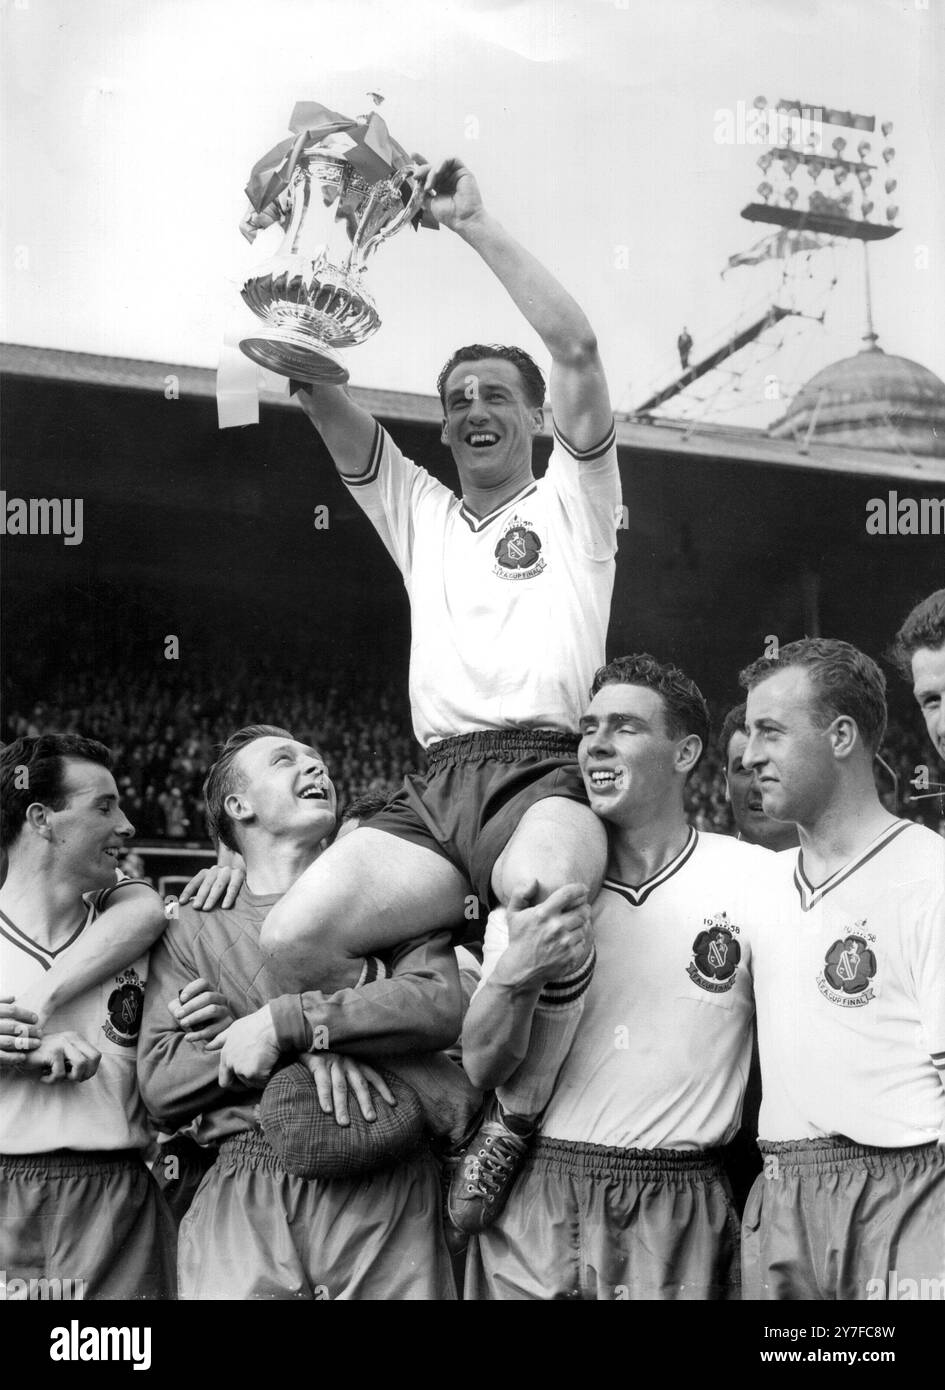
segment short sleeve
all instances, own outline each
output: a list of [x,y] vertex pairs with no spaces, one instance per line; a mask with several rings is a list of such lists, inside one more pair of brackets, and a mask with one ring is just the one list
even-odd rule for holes
[[368,469],[361,475],[339,475],[353,498],[369,519],[406,580],[409,576],[412,564],[413,542],[418,514],[425,506],[439,497],[448,502],[454,495],[423,469],[405,457],[379,422],[376,426]]
[[932,889],[925,907],[916,914],[912,946],[913,968],[922,1032],[927,1050],[945,1083],[945,892]]
[[603,561],[613,559],[617,548],[617,530],[622,518],[622,499],[617,454],[615,427],[612,422],[609,432],[597,445],[585,450],[577,450],[555,426],[553,451],[550,457],[546,481],[559,496],[576,544],[589,559]]

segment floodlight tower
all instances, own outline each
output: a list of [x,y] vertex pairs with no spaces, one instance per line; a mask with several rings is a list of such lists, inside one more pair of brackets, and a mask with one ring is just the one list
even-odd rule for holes
[[[880,153],[885,169],[867,161],[873,147],[863,134],[875,134],[876,116],[782,100],[772,110],[763,96],[753,102],[760,119],[765,120],[771,145],[757,160],[764,176],[755,193],[763,200],[750,202],[741,211],[742,218],[859,241],[863,244],[865,285],[866,323],[865,341],[872,346],[878,340],[873,326],[868,243],[897,234],[898,203],[888,201],[882,217],[870,192],[875,176],[882,177],[885,194],[891,201],[899,184],[892,167],[897,150],[888,142],[893,130],[892,121],[881,122],[880,131],[885,143]],[[854,211],[855,194],[852,188],[839,192],[852,175],[860,189],[859,217]],[[836,134],[825,153],[825,127],[837,127],[852,134]],[[816,185],[822,176],[832,174],[833,186],[828,194]],[[846,148],[859,133],[855,160],[844,157]]]

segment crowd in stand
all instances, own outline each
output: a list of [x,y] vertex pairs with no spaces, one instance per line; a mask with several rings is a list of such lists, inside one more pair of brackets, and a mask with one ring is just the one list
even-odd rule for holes
[[275,723],[322,750],[332,772],[342,807],[366,793],[398,786],[405,773],[419,769],[423,759],[410,733],[402,699],[391,686],[358,683],[357,702],[338,684],[313,694],[301,677],[246,674],[236,685],[185,682],[184,689],[157,681],[87,675],[70,687],[68,703],[46,699],[12,711],[5,720],[3,735],[5,743],[23,734],[80,733],[104,742],[112,751],[124,808],[140,840],[159,838],[202,840],[209,838],[202,792],[204,779],[218,747],[235,728],[255,722]]
[[[130,661],[116,671],[76,670],[37,689],[8,691],[2,736],[4,743],[24,734],[79,733],[101,740],[113,751],[123,805],[140,841],[159,839],[205,841],[209,838],[201,790],[216,749],[234,729],[253,722],[276,723],[321,749],[335,781],[341,809],[367,793],[395,791],[405,773],[424,770],[425,760],[411,733],[402,680],[381,671],[333,669],[328,687],[307,676],[277,671],[275,663],[243,664],[222,681],[211,672],[171,682]],[[918,725],[891,719],[877,772],[878,785],[890,808],[941,831],[940,799],[908,800],[916,767],[929,760]],[[726,833],[733,828],[724,790],[722,758],[715,747],[709,749],[688,788],[690,816],[698,829]],[[725,709],[714,707],[717,728]]]

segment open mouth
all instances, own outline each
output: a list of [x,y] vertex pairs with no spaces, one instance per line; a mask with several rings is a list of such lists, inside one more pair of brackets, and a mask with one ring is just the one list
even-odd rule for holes
[[628,780],[626,770],[622,769],[597,769],[590,772],[589,777],[591,787],[596,791],[620,790],[625,788]]
[[489,448],[497,444],[499,439],[498,435],[492,432],[485,431],[469,432],[465,438],[466,444],[475,449],[480,449]]
[[121,851],[121,847],[112,846],[105,848],[104,853],[115,860],[117,862]]
[[328,795],[327,790],[318,786],[311,786],[304,789],[299,794],[299,799],[311,801],[328,801]]

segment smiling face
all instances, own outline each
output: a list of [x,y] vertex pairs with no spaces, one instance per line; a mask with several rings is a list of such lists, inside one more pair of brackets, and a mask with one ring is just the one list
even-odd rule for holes
[[911,660],[914,694],[924,719],[929,736],[939,756],[945,761],[945,646],[936,649],[920,648],[913,653]]
[[448,376],[444,389],[444,417],[441,438],[451,448],[463,487],[489,488],[499,486],[521,475],[523,483],[531,476],[532,439],[543,423],[542,411],[528,404],[521,375],[515,364],[500,358],[485,359],[459,363]]
[[816,691],[807,669],[795,666],[778,669],[748,692],[746,722],[750,737],[741,757],[745,767],[755,773],[760,786],[764,813],[778,820],[812,824],[829,802],[839,779],[838,765],[834,754],[829,727],[825,729]]
[[276,736],[266,736],[255,739],[240,750],[233,763],[242,786],[225,798],[225,809],[242,834],[255,825],[272,836],[283,836],[304,844],[318,845],[335,827],[336,795],[325,765],[317,751],[292,739]]
[[85,759],[66,757],[63,761],[62,791],[65,801],[63,808],[57,811],[46,808],[45,823],[50,833],[50,843],[55,853],[57,869],[76,883],[83,892],[111,886],[114,882],[119,853],[134,833],[134,828],[120,808],[118,790],[112,774],[103,766]]
[[665,703],[660,693],[643,686],[621,683],[604,685],[593,698],[580,723],[581,737],[577,756],[592,809],[600,817],[620,825],[636,824],[650,812],[659,813],[671,797],[681,798],[684,781],[697,755],[699,739],[673,737],[667,728]]

